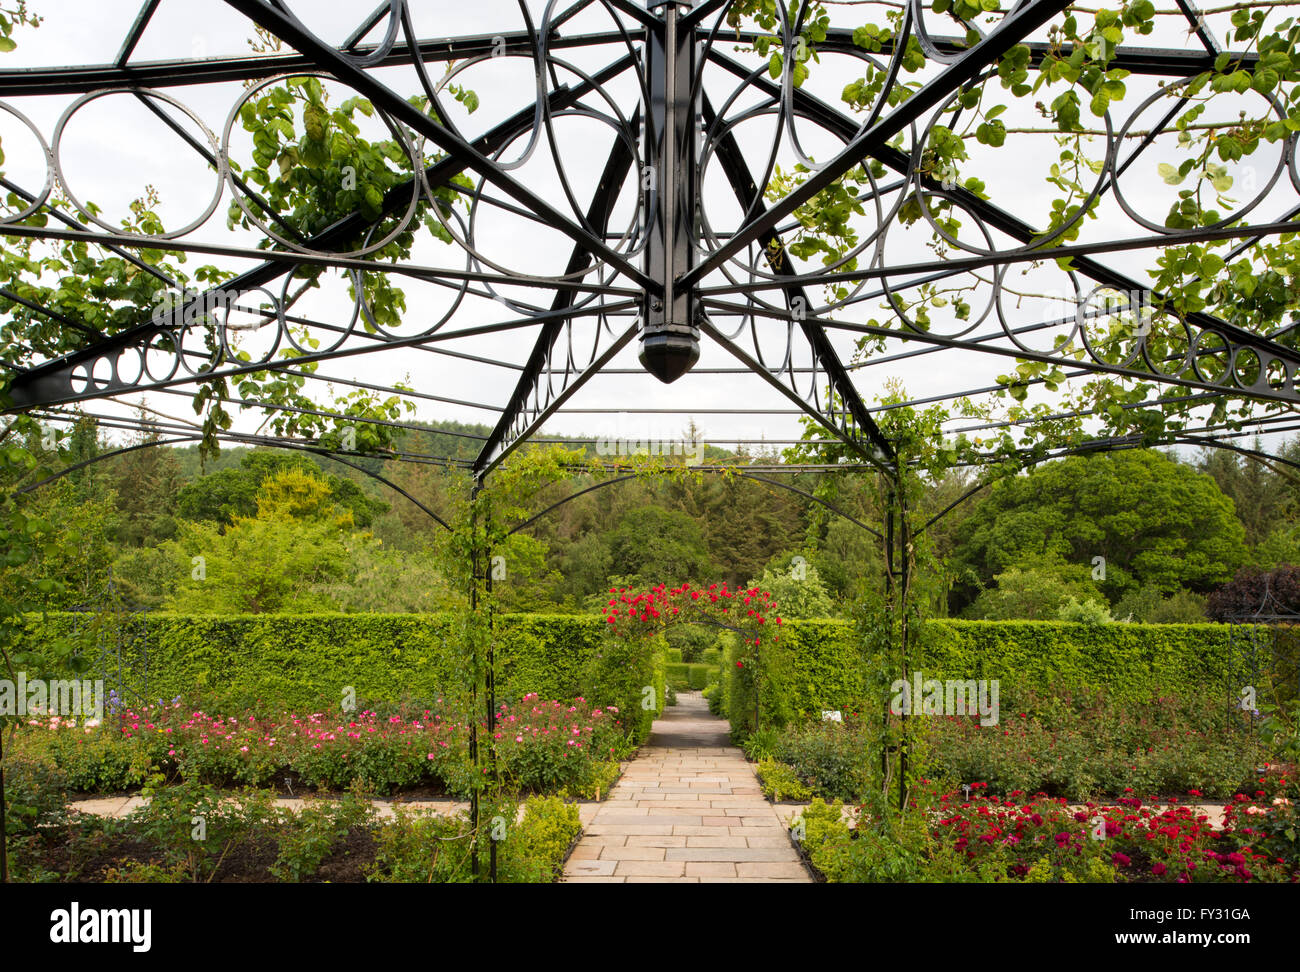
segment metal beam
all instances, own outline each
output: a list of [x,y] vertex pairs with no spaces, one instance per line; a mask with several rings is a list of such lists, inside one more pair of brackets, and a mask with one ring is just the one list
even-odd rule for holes
[[[125,65],[114,64],[28,68],[0,70],[0,97],[11,97],[56,94],[80,94],[102,89],[126,86],[157,89],[196,85],[251,81],[314,70],[316,63],[298,53],[269,56],[264,55],[148,61]],[[496,33],[419,41],[414,49],[425,62],[451,61],[491,55],[497,50],[513,56],[533,54],[532,36],[526,31],[504,31]],[[629,38],[638,39],[642,32],[634,29],[626,34],[618,31],[548,37],[547,44],[549,50],[573,49],[607,45],[625,46]],[[409,65],[412,58],[412,46],[398,42],[377,67]],[[351,52],[357,57],[376,51],[376,45],[357,45]]]
[[[229,5],[291,45],[322,69],[370,100],[375,106],[451,155],[457,156],[462,163],[543,219],[554,228],[602,258],[612,268],[651,291],[661,288],[600,239],[584,230],[537,193],[522,184],[472,144],[460,139],[344,55],[305,30],[289,16],[259,0],[225,0]],[[1041,3],[1057,0],[1037,0]]]
[[[871,415],[823,329],[815,322],[806,318],[798,322],[801,331],[811,347],[813,355],[829,379],[833,392],[844,404],[853,419],[853,426],[868,437],[873,447],[866,451],[856,438],[846,439],[847,443],[863,453],[870,463],[894,459],[894,450]],[[748,213],[762,200],[762,194],[732,132],[728,130],[717,143],[716,154],[743,212]],[[760,239],[774,274],[790,275],[792,271],[784,244],[774,232],[769,230]],[[811,307],[803,286],[791,283],[783,288],[790,306]],[[702,105],[706,130],[714,124],[715,116],[710,102],[704,97]]]
[[[506,438],[540,379],[555,344],[569,319],[557,318],[544,325],[517,383],[497,423],[474,463],[475,474],[483,476],[506,442]],[[622,139],[616,136],[586,215],[587,224],[601,233],[606,229],[620,190],[634,161],[634,154]],[[591,255],[580,247],[574,247],[564,275],[574,279],[591,265]],[[553,298],[552,311],[558,312],[572,306],[576,291],[560,287]]]
[[898,106],[890,114],[850,140],[844,149],[781,200],[770,207],[760,216],[741,227],[733,236],[684,275],[681,284],[684,288],[695,283],[811,200],[820,192],[863,161],[873,146],[884,143],[942,102],[963,85],[973,80],[1031,32],[1041,26],[1069,6],[1071,0],[1032,0],[1004,18],[996,29]]
[[[1213,69],[1215,55],[1204,51],[1176,48],[1154,48],[1124,44],[1116,49],[1107,64],[1109,69],[1122,69],[1136,75],[1189,78]],[[808,46],[820,52],[866,54],[865,50],[854,43],[852,29],[829,28],[825,39]],[[1039,67],[1048,57],[1061,57],[1060,47],[1042,41],[1022,41],[1030,52],[1030,67]],[[941,54],[957,55],[970,49],[964,38],[931,36],[931,42]],[[761,38],[770,39],[772,35],[759,31],[744,30],[727,33],[726,37],[739,43],[751,43]],[[1259,64],[1258,52],[1242,52],[1233,56],[1234,64],[1239,61],[1242,68],[1249,71]],[[881,51],[871,56],[879,58],[888,58],[895,50],[892,42],[881,45]],[[701,38],[709,33],[701,27]]]

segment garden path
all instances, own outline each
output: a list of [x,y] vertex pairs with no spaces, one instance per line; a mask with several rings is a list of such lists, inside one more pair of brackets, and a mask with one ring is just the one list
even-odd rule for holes
[[683,692],[653,725],[650,739],[629,764],[605,801],[599,804],[564,869],[564,883],[711,882],[808,882],[812,881],[774,807],[763,797],[756,776],[741,751],[729,744],[728,723],[711,715],[700,692]]

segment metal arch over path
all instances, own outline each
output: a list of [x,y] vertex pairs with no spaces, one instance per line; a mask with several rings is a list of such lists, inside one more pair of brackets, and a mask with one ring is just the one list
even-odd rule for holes
[[[1244,201],[1229,201],[1227,216],[1175,226],[1145,210],[1129,182],[1156,139],[1177,133],[1194,81],[1224,58],[1245,72],[1264,68],[1267,53],[1223,49],[1190,0],[1176,0],[1184,26],[1156,46],[1118,46],[1106,67],[1147,81],[1154,90],[1120,119],[1103,110],[1092,135],[1103,147],[1076,207],[1045,225],[1019,211],[1025,190],[1014,182],[989,193],[934,166],[934,146],[966,113],[966,96],[999,83],[999,63],[1014,50],[1037,78],[1061,50],[1048,27],[1065,19],[1067,0],[1016,0],[969,23],[917,0],[897,0],[895,30],[877,43],[833,26],[808,43],[809,0],[777,5],[770,35],[739,28],[728,20],[737,0],[519,0],[517,17],[456,38],[417,33],[418,0],[382,0],[338,41],[323,40],[313,4],[276,0],[223,0],[243,27],[288,47],[269,53],[145,61],[135,56],[167,0],[142,0],[111,62],[0,70],[0,116],[25,130],[44,169],[29,185],[1,172],[0,235],[11,241],[73,242],[122,262],[171,298],[123,324],[105,307],[100,328],[19,288],[0,287],[0,308],[34,328],[8,327],[4,409],[63,422],[72,403],[207,392],[234,407],[424,433],[427,426],[225,390],[225,381],[275,375],[486,413],[490,433],[448,432],[477,442],[472,461],[409,453],[365,457],[456,466],[474,477],[476,492],[513,450],[534,441],[557,415],[589,413],[573,404],[597,377],[654,378],[643,413],[799,415],[853,460],[840,470],[875,469],[897,487],[903,461],[876,418],[890,408],[992,395],[1013,382],[954,379],[937,395],[870,408],[885,384],[865,385],[879,367],[929,354],[986,363],[1012,360],[1155,392],[1111,407],[1121,412],[1178,403],[1255,402],[1265,416],[1245,421],[1214,412],[1195,428],[1180,426],[1156,442],[1229,446],[1247,424],[1263,432],[1296,432],[1300,358],[1296,294],[1263,329],[1197,309],[1179,313],[1119,256],[1225,242],[1232,261],[1300,230],[1297,132],[1288,130]],[[384,192],[306,233],[301,212],[281,212],[253,182],[240,140],[258,124],[255,100],[304,77],[360,97],[399,159]],[[78,119],[114,99],[134,100],[215,183],[211,198],[190,223],[148,236],[108,219],[83,193],[65,155]],[[523,98],[477,132],[457,112],[462,74],[499,56],[529,66]],[[869,98],[849,111],[802,81],[807,47],[867,70]],[[906,598],[910,536],[903,491],[891,488],[884,520],[887,596]],[[788,408],[720,408],[707,396],[687,410],[684,389],[701,376],[747,381]],[[806,243],[826,194],[848,188],[861,221],[842,245],[822,252]],[[1012,272],[1057,268],[1063,302],[1017,321]],[[149,254],[209,257],[242,272],[200,294],[189,291]],[[383,384],[328,369],[383,354],[429,366],[416,388]],[[366,299],[376,280],[436,293],[435,311],[387,321]],[[335,306],[305,311],[292,284],[312,274],[333,275],[352,295]],[[961,281],[973,302],[941,326],[920,313],[931,290]],[[215,438],[305,450],[354,464],[320,439],[216,434]],[[236,88],[219,124],[208,125],[193,102],[225,85]],[[387,248],[425,229],[448,245],[435,257]],[[55,122],[42,129],[35,107],[53,95],[68,101]],[[593,163],[593,142],[563,137],[577,123],[607,132]],[[444,394],[443,377],[472,373],[471,396]],[[114,414],[105,427],[149,431],[158,423]],[[1099,205],[1112,207],[1105,234],[1082,232]],[[1102,437],[1087,448],[1132,448],[1145,438]],[[197,427],[170,424],[167,441],[192,441]],[[496,718],[489,640],[486,722]],[[1270,118],[1286,119],[1279,97],[1263,94]],[[223,199],[239,232],[219,234]],[[547,179],[530,178],[529,164],[550,158]],[[620,354],[635,347],[640,368],[619,368]],[[987,419],[955,433],[1013,426]],[[1088,419],[1078,404],[1049,417]],[[1044,377],[1028,377],[1015,386],[1054,386]],[[723,51],[731,40],[764,56]]]
[[[1106,152],[1089,200],[1114,199],[1139,231],[1129,237],[1075,243],[1083,212],[1046,230],[1017,216],[1011,203],[944,180],[926,164],[927,144],[960,95],[992,79],[1002,54],[1023,45],[1032,71],[1055,52],[1042,30],[1069,6],[1061,0],[1021,0],[976,31],[976,43],[939,29],[969,27],[906,0],[895,36],[872,54],[855,44],[851,31],[831,27],[814,45],[820,54],[864,61],[883,83],[866,112],[858,116],[816,96],[792,71],[809,4],[781,9],[773,36],[731,27],[725,0],[585,0],[520,10],[521,25],[454,38],[420,37],[413,26],[419,3],[385,0],[358,21],[342,44],[333,45],[279,0],[225,0],[230,8],[292,49],[272,55],[141,61],[134,55],[161,5],[145,0],[111,63],[0,70],[0,106],[29,129],[47,154],[44,186],[3,183],[24,208],[0,220],[0,233],[14,239],[83,240],[158,274],[136,254],[158,249],[255,263],[217,291],[176,294],[175,314],[104,334],[6,290],[0,297],[85,336],[77,349],[55,357],[9,362],[8,410],[27,411],[142,392],[178,393],[215,380],[316,366],[401,348],[449,369],[471,362],[513,376],[505,400],[455,401],[494,416],[470,471],[480,480],[566,406],[626,348],[637,346],[644,371],[670,383],[691,371],[708,341],[735,361],[711,372],[757,377],[864,462],[889,473],[895,457],[860,387],[862,363],[845,363],[843,338],[866,337],[1041,363],[1190,394],[1294,406],[1300,358],[1291,323],[1261,335],[1201,311],[1140,329],[1121,342],[1099,342],[1095,323],[1138,308],[1093,303],[1098,291],[1134,298],[1146,285],[1103,259],[1109,254],[1223,239],[1241,241],[1233,253],[1300,228],[1300,188],[1294,132],[1282,146],[1256,197],[1208,227],[1170,228],[1139,213],[1120,180],[1157,135],[1170,130],[1188,80],[1213,67],[1220,48],[1195,7],[1180,5],[1201,49],[1120,46],[1110,66],[1163,83],[1123,121],[1105,117]],[[355,211],[307,238],[241,178],[231,137],[247,100],[283,78],[321,77],[365,97],[406,153],[411,175],[385,193],[377,220]],[[135,97],[215,172],[216,195],[198,221],[160,237],[142,237],[112,224],[75,194],[62,153],[69,120],[115,93]],[[801,208],[854,172],[866,176],[859,200],[878,217],[874,232],[825,265],[791,255]],[[452,121],[450,78],[494,55],[525,60],[535,80],[534,99],[476,136]],[[1076,313],[1016,325],[1003,310],[1009,268],[1068,258]],[[389,330],[373,322],[359,282],[376,274],[435,286],[453,297],[449,313],[424,329]],[[969,327],[945,334],[908,315],[908,291],[982,271],[985,310]],[[487,212],[513,216],[521,227],[545,227],[570,244],[562,271],[524,273],[479,230]],[[354,304],[339,322],[296,313],[287,289],[294,273],[311,268],[335,271],[354,284]],[[576,118],[604,126],[614,137],[590,197],[581,198],[556,127]],[[375,260],[381,244],[412,228],[422,208],[451,240],[451,261]],[[889,231],[906,199],[916,202],[946,250],[929,262],[900,256]],[[262,247],[216,241],[199,233],[226,195],[266,236]],[[218,133],[185,100],[199,85],[245,82]],[[53,94],[73,98],[52,131],[42,132],[18,106],[27,97]],[[783,51],[785,65],[773,73],[723,52],[724,39]],[[554,160],[558,193],[531,186],[519,166],[548,149]],[[530,342],[522,362],[475,351],[477,341],[506,335]],[[457,308],[471,297],[493,302],[507,312],[481,324],[457,325]],[[933,68],[921,82],[905,86],[899,67],[916,42]],[[787,142],[808,173],[800,183],[784,183],[773,163]],[[411,69],[430,108],[423,112],[391,81],[394,68]],[[969,231],[956,238],[925,214],[932,203],[962,214]],[[240,353],[233,313],[254,321],[263,354]],[[776,120],[766,154],[756,154],[740,132],[761,120]],[[705,183],[728,192],[741,217],[722,221]],[[1120,144],[1145,118],[1154,117],[1137,149],[1121,158]],[[805,154],[813,136],[840,146],[820,163]],[[894,320],[868,324],[864,310],[884,296]],[[463,196],[468,215],[437,205],[440,188]],[[1035,346],[1030,335],[1065,330],[1072,336],[1053,347]],[[1183,438],[1212,439],[1233,429],[1221,421]],[[383,387],[389,393],[439,401],[429,390]],[[611,224],[630,197],[632,215],[623,228]],[[438,83],[427,67],[460,62]],[[1261,56],[1248,50],[1234,60],[1249,71]],[[1155,341],[1162,328],[1178,332],[1178,342]],[[990,389],[950,389],[950,400]],[[579,53],[604,65],[578,68]],[[307,331],[327,342],[299,343]]]

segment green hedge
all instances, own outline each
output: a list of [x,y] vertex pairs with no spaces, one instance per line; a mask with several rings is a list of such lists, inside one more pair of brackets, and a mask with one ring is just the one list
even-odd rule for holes
[[[122,638],[122,682],[151,700],[214,694],[233,705],[282,705],[301,709],[340,702],[344,688],[351,687],[362,702],[464,696],[469,682],[469,661],[457,645],[448,616],[347,614],[209,616],[153,615],[126,623]],[[606,639],[601,619],[579,615],[500,615],[496,629],[496,695],[501,701],[516,700],[528,692],[559,699],[583,696],[600,704],[615,704],[641,739],[662,707],[665,689],[661,644],[649,651],[644,643],[619,644]],[[70,634],[87,624],[84,615],[61,614],[29,619],[29,638],[41,642],[45,624],[57,634]],[[106,655],[106,681],[116,683],[117,655]],[[99,644],[117,644],[116,629],[91,636]],[[648,708],[643,707],[646,685],[654,687]]]
[[674,662],[670,659],[665,666],[665,672],[668,685],[678,691],[687,689],[689,685],[689,670],[690,666],[684,663]]
[[[150,698],[188,697],[198,690],[303,707],[340,699],[344,686],[352,686],[361,700],[395,700],[459,694],[468,682],[467,660],[462,658],[446,615],[338,615],[183,616],[156,614],[147,617],[147,637],[140,639],[140,621],[132,622],[122,661],[128,683],[146,687]],[[924,623],[910,666],[932,677],[997,678],[1019,684],[1084,683],[1131,699],[1241,682],[1229,652],[1228,625],[1081,624],[1027,621],[998,622],[935,620]],[[497,696],[504,701],[533,691],[550,698],[584,696],[601,704],[617,704],[643,736],[662,705],[667,682],[679,689],[704,688],[718,670],[711,664],[664,663],[669,649],[661,638],[652,650],[638,638],[622,644],[608,639],[599,616],[501,615],[496,628]],[[885,666],[856,643],[851,624],[839,621],[802,621],[783,624],[780,643],[763,643],[763,711],[780,720],[825,709],[843,709],[878,693]],[[736,683],[753,675],[739,672],[732,656],[723,661],[718,707],[724,713],[752,711],[752,689]],[[86,622],[80,615],[62,614],[30,619],[32,639],[41,640],[45,623],[61,635]],[[104,632],[99,643],[116,644],[116,633]],[[649,684],[656,690],[647,701],[643,688]]]
[[670,660],[665,667],[668,683],[675,691],[696,690],[703,690],[717,670],[717,666],[697,663],[675,663]]
[[1216,624],[1162,625],[1116,623],[1095,625],[1059,622],[944,621],[927,624],[919,664],[933,669],[937,677],[997,678],[1021,684],[1040,685],[1055,681],[1104,688],[1115,697],[1138,699],[1211,687],[1230,687],[1243,676],[1230,651],[1229,626]]
[[692,664],[688,666],[688,677],[690,689],[700,691],[704,689],[708,683],[710,676],[715,669],[715,666],[704,664]]
[[[1103,688],[1116,697],[1139,699],[1221,687],[1235,692],[1247,677],[1230,651],[1229,626],[1214,624],[1173,625],[1115,624],[1094,625],[1060,622],[1018,621],[960,621],[943,619],[922,623],[920,643],[914,647],[909,666],[927,677],[996,678],[1008,684],[1031,687],[1068,684]],[[855,643],[853,628],[848,622],[828,621],[789,622],[783,625],[780,644],[763,644],[762,721],[781,723],[796,716],[852,707],[880,691],[881,682],[890,680],[881,659]],[[736,719],[747,713],[752,722],[753,691],[748,674],[735,669],[733,650],[724,666],[721,710]]]

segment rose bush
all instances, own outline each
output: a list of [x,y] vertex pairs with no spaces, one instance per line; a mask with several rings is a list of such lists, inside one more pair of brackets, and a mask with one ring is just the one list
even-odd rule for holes
[[986,785],[975,783],[967,796],[924,786],[903,814],[863,806],[855,829],[841,816],[842,803],[828,805],[817,799],[805,814],[803,844],[812,861],[831,881],[894,880],[1169,883],[1297,882],[1300,878],[1300,857],[1294,837],[1295,809],[1289,798],[1267,798],[1266,791],[1236,795],[1219,828],[1199,806],[1179,803],[1155,807],[1131,796],[1109,804],[1070,805],[1065,799],[1016,792],[1004,797],[987,795]]
[[[219,715],[177,702],[128,708],[102,724],[81,726],[33,720],[19,741],[28,756],[46,759],[65,774],[71,789],[83,792],[116,792],[144,783],[150,774],[216,786],[267,786],[288,778],[291,784],[323,790],[345,790],[355,786],[382,795],[427,785],[458,796],[469,793],[473,774],[469,751],[470,724],[441,700],[432,708],[383,714],[369,709],[340,716],[323,712]],[[617,706],[593,706],[581,697],[570,702],[542,701],[534,692],[517,706],[501,705],[495,733],[488,733],[485,721],[479,724],[480,745],[496,745],[502,778],[525,792],[549,792],[609,785],[609,765],[625,754],[623,723]]]

